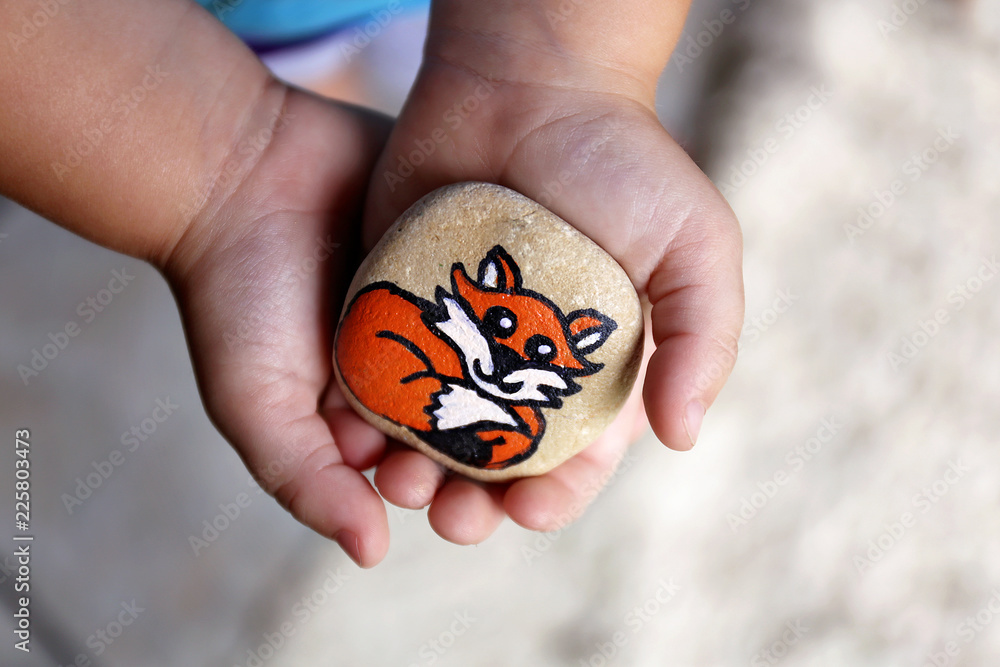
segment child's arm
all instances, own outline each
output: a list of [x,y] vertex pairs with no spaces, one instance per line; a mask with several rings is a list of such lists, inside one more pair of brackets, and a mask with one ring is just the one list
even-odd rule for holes
[[[731,210],[713,185],[663,129],[656,117],[654,102],[657,81],[680,34],[689,3],[685,0],[625,0],[614,3],[584,0],[438,0],[434,3],[424,66],[374,174],[366,216],[366,242],[372,244],[399,213],[415,199],[439,185],[464,180],[495,181],[533,197],[588,235],[616,258],[652,305],[647,351],[652,353],[642,387],[646,415],[659,439],[675,450],[689,449],[697,437],[705,409],[711,405],[733,367],[743,314],[740,230]],[[593,446],[547,475],[515,482],[503,493],[456,478],[445,481],[429,462],[407,452],[391,454],[381,465],[375,482],[386,499],[412,508],[432,501],[429,518],[440,535],[458,542],[477,542],[490,533],[505,513],[526,527],[550,531],[572,520],[611,477],[613,466],[644,421],[638,390],[615,424]],[[429,155],[411,176],[405,166],[417,150]]]
[[254,476],[302,522],[339,542],[364,566],[380,561],[389,543],[385,504],[358,470],[376,463],[386,443],[383,437],[353,414],[336,392],[327,392],[332,380],[331,313],[339,312],[346,269],[359,255],[355,243],[367,181],[389,129],[388,119],[291,90],[273,79],[253,54],[202,8],[182,0],[98,1],[50,4],[58,9],[22,40],[9,41],[7,29],[18,35],[41,9],[33,0],[0,2],[0,157],[0,192],[96,243],[148,260],[164,273],[178,299],[202,397],[213,421],[239,452]]
[[217,201],[236,185],[219,183],[220,170],[236,148],[284,105],[284,87],[274,82],[260,62],[220,24],[191,2],[139,0],[125,4],[108,0],[51,4],[51,17],[34,0],[13,0],[0,4],[0,25],[4,25],[0,77],[0,187],[4,194],[94,242],[163,266],[208,194]]

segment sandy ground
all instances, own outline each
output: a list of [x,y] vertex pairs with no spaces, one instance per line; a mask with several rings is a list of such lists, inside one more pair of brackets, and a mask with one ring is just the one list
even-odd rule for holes
[[[333,546],[305,530],[250,485],[243,465],[211,426],[199,402],[176,309],[163,279],[140,263],[93,246],[7,203],[0,211],[0,453],[0,494],[11,506],[14,429],[30,427],[34,474],[32,608],[37,645],[29,660],[12,649],[10,578],[3,582],[0,665],[68,665],[81,655],[95,665],[453,666],[992,665],[1000,660],[1000,366],[997,251],[1000,246],[1000,10],[998,2],[906,2],[866,1],[722,0],[698,6],[664,79],[660,110],[665,121],[725,192],[746,229],[747,320],[737,370],[708,417],[696,451],[679,455],[646,438],[638,444],[585,517],[561,533],[538,536],[507,523],[484,545],[463,549],[437,539],[421,512],[389,511],[394,544],[383,566],[363,573]],[[16,370],[71,322],[81,331],[26,385]],[[106,288],[117,272],[128,284],[96,313],[80,305]],[[196,555],[189,538],[204,532],[206,522],[226,527]],[[84,501],[67,507],[64,497],[100,477]],[[160,424],[150,419],[159,402],[172,408]],[[0,534],[0,563],[14,545]],[[245,499],[237,517],[229,505]]]

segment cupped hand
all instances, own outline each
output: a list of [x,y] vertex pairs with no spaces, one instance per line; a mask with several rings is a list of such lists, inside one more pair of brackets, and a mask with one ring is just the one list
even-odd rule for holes
[[388,548],[388,524],[384,503],[361,472],[375,464],[385,452],[385,438],[352,411],[337,388],[332,369],[332,335],[351,273],[361,259],[360,240],[362,207],[371,171],[390,129],[390,121],[378,115],[320,99],[272,81],[257,110],[248,110],[248,129],[233,150],[231,174],[222,173],[163,269],[179,301],[202,398],[214,423],[235,448],[256,480],[302,523],[339,543],[357,563],[368,567],[382,560]]
[[652,98],[624,74],[622,87],[580,85],[580,81],[614,81],[614,73],[548,77],[547,68],[501,77],[471,68],[465,60],[434,55],[433,48],[375,170],[367,202],[363,242],[370,249],[396,217],[418,198],[439,186],[462,181],[487,181],[507,186],[539,201],[595,241],[620,263],[647,304],[647,361],[634,393],[615,422],[592,446],[545,475],[504,484],[479,484],[457,475],[448,475],[428,457],[407,448],[391,448],[376,472],[375,483],[385,499],[404,508],[428,507],[431,526],[444,538],[460,544],[478,543],[490,535],[506,515],[524,527],[544,531],[560,528],[576,517],[609,479],[629,443],[650,424],[657,437],[671,449],[688,450],[695,444],[703,417],[733,369],[743,315],[742,242],[737,221],[724,199],[656,119]]
[[[202,397],[214,422],[235,447],[256,479],[302,523],[339,543],[362,567],[377,564],[388,550],[389,532],[384,503],[361,472],[376,465],[375,482],[384,499],[405,508],[429,507],[430,525],[445,539],[467,545],[485,540],[506,516],[533,530],[552,530],[573,521],[608,480],[627,447],[649,422],[660,440],[678,451],[692,447],[704,413],[732,370],[742,315],[741,244],[737,223],[722,197],[658,123],[650,104],[626,94],[484,78],[474,71],[433,59],[427,63],[383,152],[390,125],[386,119],[273,84],[271,98],[280,97],[282,120],[259,149],[237,165],[236,186],[201,209],[164,267],[181,307]],[[546,475],[503,484],[481,484],[446,472],[423,454],[387,440],[352,411],[334,382],[331,355],[333,331],[353,269],[394,219],[420,196],[441,185],[466,180],[496,181],[537,199],[593,239],[619,261],[650,306],[645,376],[611,427],[590,447]],[[417,149],[431,145],[411,174],[400,165]]]

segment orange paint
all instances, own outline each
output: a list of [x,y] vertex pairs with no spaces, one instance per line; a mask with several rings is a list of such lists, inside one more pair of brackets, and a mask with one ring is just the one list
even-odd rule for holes
[[338,331],[334,357],[346,386],[359,402],[375,413],[408,429],[436,449],[462,463],[478,468],[501,469],[524,460],[535,452],[545,430],[542,408],[559,409],[563,397],[581,390],[574,378],[599,372],[601,365],[590,362],[584,356],[597,349],[617,327],[614,321],[591,309],[565,314],[543,295],[523,288],[517,264],[501,246],[494,247],[481,262],[477,281],[470,278],[460,262],[451,270],[451,293],[439,286],[435,302],[422,299],[389,282],[374,283],[360,290],[348,307]]

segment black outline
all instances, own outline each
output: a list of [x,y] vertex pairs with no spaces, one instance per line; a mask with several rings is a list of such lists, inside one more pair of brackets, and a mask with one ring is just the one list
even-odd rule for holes
[[[566,316],[566,327],[568,333],[570,324],[581,317],[590,317],[598,320],[601,324],[595,327],[590,327],[575,334],[569,334],[567,339],[573,347],[575,355],[587,355],[601,347],[618,327],[617,323],[609,317],[594,309],[583,309],[572,312]],[[598,341],[582,349],[577,347],[578,342],[597,332],[602,334]],[[603,367],[602,363],[597,366]]]
[[[539,429],[526,451],[503,462],[502,469],[523,461],[532,456],[545,432],[546,422],[542,408],[561,409],[562,398],[579,392],[582,388],[572,378],[593,375],[605,366],[588,360],[584,357],[600,348],[618,327],[614,320],[594,309],[582,309],[566,314],[552,301],[540,293],[523,288],[519,266],[501,245],[495,245],[479,264],[477,280],[472,279],[461,262],[454,262],[450,272],[452,293],[440,285],[435,288],[435,302],[415,295],[388,281],[376,281],[358,290],[344,312],[341,324],[364,293],[384,289],[416,306],[421,312],[421,318],[427,329],[453,349],[463,370],[463,377],[457,378],[438,373],[431,359],[412,341],[388,329],[380,330],[375,336],[397,342],[425,365],[426,369],[400,379],[401,385],[429,376],[442,382],[442,390],[430,395],[430,403],[422,409],[430,418],[431,432],[423,431],[404,426],[384,415],[379,416],[409,430],[427,444],[460,463],[484,470],[492,457],[492,450],[498,441],[485,442],[476,434],[489,430],[513,431],[531,438],[529,425],[512,407],[521,405],[533,408]],[[459,290],[455,272],[460,270],[465,279],[482,291],[522,295],[535,299],[552,309],[560,321],[571,352],[583,368],[575,369],[554,366],[550,363],[525,360],[521,355],[488,332],[483,332],[495,364],[494,375],[504,377],[517,370],[533,368],[557,373],[567,383],[566,391],[543,385],[539,389],[548,401],[511,401],[484,391],[472,378],[474,371],[457,345],[435,326],[448,318],[444,299],[450,299],[459,305],[473,322],[483,325]],[[496,422],[481,421],[464,427],[439,430],[434,412],[441,407],[440,399],[449,384],[462,386],[504,409],[517,423],[516,428]],[[583,316],[595,318],[602,324],[572,334],[569,327],[572,322]],[[499,261],[497,288],[485,287],[483,283],[488,265]],[[602,334],[596,342],[581,350],[576,343],[597,332]],[[508,269],[514,285],[508,285]],[[339,324],[334,347],[339,343]]]

